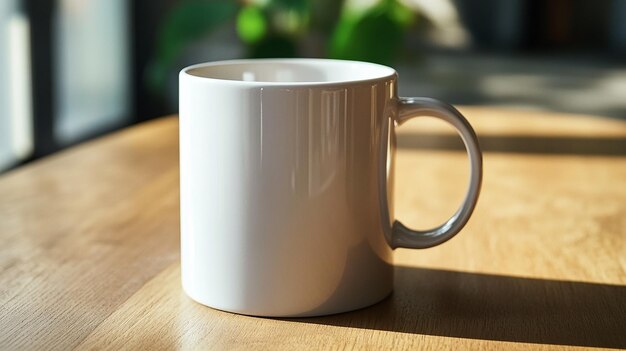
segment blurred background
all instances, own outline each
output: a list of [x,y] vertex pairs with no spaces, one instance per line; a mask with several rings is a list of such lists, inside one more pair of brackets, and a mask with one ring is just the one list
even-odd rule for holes
[[399,93],[406,96],[429,96],[464,105],[498,105],[524,109],[551,110],[626,119],[626,0],[474,0],[248,0],[0,0],[0,172],[4,171],[105,133],[177,111],[177,74],[184,66],[205,61],[252,57],[324,57],[370,61],[394,66],[401,75]]

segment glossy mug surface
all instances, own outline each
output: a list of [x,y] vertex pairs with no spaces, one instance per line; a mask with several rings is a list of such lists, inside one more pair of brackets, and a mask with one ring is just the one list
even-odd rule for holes
[[[378,302],[391,292],[393,283],[392,249],[398,247],[424,248],[440,244],[453,236],[465,225],[477,201],[482,175],[482,157],[473,131],[467,122],[453,107],[432,99],[397,97],[397,73],[389,67],[363,62],[318,59],[271,59],[214,62],[187,67],[180,74],[181,263],[183,288],[192,299],[214,308],[243,314],[265,316],[314,316],[349,311]],[[467,196],[459,209],[444,225],[427,231],[413,231],[394,219],[392,207],[394,128],[405,120],[420,115],[442,118],[457,128],[468,150],[471,172]]]

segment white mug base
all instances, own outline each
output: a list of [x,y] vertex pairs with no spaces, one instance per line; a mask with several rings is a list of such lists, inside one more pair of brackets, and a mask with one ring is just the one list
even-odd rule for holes
[[260,317],[285,318],[316,317],[331,315],[348,312],[370,307],[381,302],[387,298],[393,293],[393,289],[383,290],[377,294],[368,296],[364,299],[354,299],[352,303],[347,302],[339,305],[322,307],[307,311],[288,313],[282,313],[278,310],[264,309],[247,308],[243,307],[239,308],[212,303],[205,301],[201,298],[197,298],[185,290],[188,297],[200,304],[220,311],[249,316]]

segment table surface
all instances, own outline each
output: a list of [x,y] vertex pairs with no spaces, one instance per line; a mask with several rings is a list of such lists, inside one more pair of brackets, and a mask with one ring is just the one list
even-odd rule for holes
[[[178,120],[172,117],[151,121],[78,146],[0,176],[0,349],[198,349],[317,349],[545,349],[583,347],[626,348],[626,122],[601,118],[482,107],[461,108],[476,128],[485,153],[483,190],[474,216],[459,236],[436,248],[418,251],[397,249],[395,292],[390,298],[370,308],[327,317],[294,319],[270,319],[235,315],[207,308],[191,301],[181,290],[179,257]],[[431,119],[416,119],[399,128],[395,212],[407,224],[420,227],[435,225],[450,215],[462,198],[468,173],[465,152],[450,128]]]

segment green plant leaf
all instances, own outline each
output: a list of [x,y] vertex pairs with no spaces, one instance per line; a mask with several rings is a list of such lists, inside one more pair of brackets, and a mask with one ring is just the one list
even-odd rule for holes
[[408,28],[416,22],[417,17],[414,11],[410,8],[398,1],[390,1],[388,5],[388,10],[391,17],[394,21],[404,28]]
[[253,5],[248,5],[241,9],[237,17],[237,31],[240,38],[247,43],[256,43],[264,37],[267,31],[267,22],[262,10],[258,7]]
[[331,38],[329,50],[329,56],[333,58],[368,61],[385,64],[389,64],[396,54],[403,40],[405,27],[404,21],[398,21],[394,1],[385,1],[361,14],[353,14],[344,12]]

